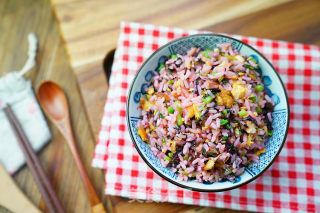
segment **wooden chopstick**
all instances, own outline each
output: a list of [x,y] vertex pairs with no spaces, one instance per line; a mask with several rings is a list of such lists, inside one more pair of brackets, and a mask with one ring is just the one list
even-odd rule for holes
[[30,169],[32,174],[48,208],[49,211],[53,213],[57,212],[59,213],[63,213],[65,212],[60,201],[57,196],[43,168],[32,147],[19,122],[11,108],[9,104],[3,109],[15,134],[19,145],[23,152],[26,158],[27,164]]

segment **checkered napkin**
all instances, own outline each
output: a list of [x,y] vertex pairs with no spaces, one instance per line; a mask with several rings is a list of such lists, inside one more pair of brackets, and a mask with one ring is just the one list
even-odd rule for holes
[[266,212],[320,212],[320,96],[320,47],[314,46],[240,36],[232,36],[251,45],[261,52],[269,59],[279,72],[288,92],[291,111],[290,127],[287,139],[283,149],[275,162],[264,174],[251,183],[234,190],[217,193],[204,193],[189,191],[171,184],[166,181],[153,172],[138,155],[129,136],[125,120],[127,95],[129,87],[136,73],[143,61],[162,45],[174,39],[191,34],[199,33],[198,31],[173,28],[161,27],[145,24],[122,22],[120,36],[112,70],[108,95],[101,124],[101,128],[93,160],[93,166],[106,169],[105,182],[105,193],[137,199],[142,199],[207,206]]

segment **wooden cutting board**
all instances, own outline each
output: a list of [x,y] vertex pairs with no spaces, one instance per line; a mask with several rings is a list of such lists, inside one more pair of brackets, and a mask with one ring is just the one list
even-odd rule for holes
[[[132,21],[192,29],[207,30],[219,33],[229,33],[306,43],[320,45],[320,16],[318,15],[320,7],[319,1],[261,0],[244,0],[240,1],[222,0],[209,1],[201,0],[161,0],[139,0],[135,1],[125,0],[119,0],[115,1],[109,0],[51,0],[56,15],[69,57],[69,61],[76,76],[89,122],[93,135],[97,137],[100,126],[100,121],[103,111],[108,85],[104,67],[110,67],[112,51],[116,48],[119,31],[120,21]],[[204,212],[210,211],[190,206],[171,204],[145,204],[129,203],[127,199],[116,197],[110,198],[116,212],[139,212],[160,211],[175,212],[189,209],[193,212],[197,211]],[[209,210],[217,212],[220,210]]]

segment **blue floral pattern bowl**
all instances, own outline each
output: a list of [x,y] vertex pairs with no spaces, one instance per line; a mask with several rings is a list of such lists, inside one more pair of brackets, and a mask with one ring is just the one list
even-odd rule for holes
[[[139,154],[153,171],[168,181],[178,186],[192,190],[207,192],[215,192],[233,189],[239,187],[252,181],[263,173],[274,161],[279,154],[285,142],[289,126],[289,107],[287,94],[284,85],[275,69],[265,57],[251,46],[228,36],[212,34],[198,34],[177,39],[163,46],[153,53],[143,64],[140,68],[133,81],[129,90],[127,105],[127,123],[130,135],[135,146]],[[182,182],[177,180],[177,176],[172,172],[170,168],[164,168],[156,156],[152,152],[148,145],[138,136],[136,126],[141,114],[139,99],[146,94],[145,90],[150,84],[153,74],[169,55],[178,54],[184,55],[192,47],[199,47],[202,49],[215,49],[218,43],[229,43],[242,54],[253,57],[259,65],[261,74],[265,87],[266,92],[274,100],[275,104],[273,115],[273,121],[272,125],[274,129],[273,136],[265,143],[266,152],[261,155],[258,163],[252,163],[246,168],[244,173],[234,182],[227,181],[214,183],[210,184],[200,183],[193,181]]]

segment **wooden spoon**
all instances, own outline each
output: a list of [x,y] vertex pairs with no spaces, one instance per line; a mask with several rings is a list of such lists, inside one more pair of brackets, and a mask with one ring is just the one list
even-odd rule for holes
[[10,175],[7,172],[1,163],[0,164],[0,189],[1,187],[0,194],[0,205],[1,205],[10,210],[14,212],[35,213],[41,213],[41,211],[36,208],[28,199],[17,186]]
[[70,149],[80,173],[83,182],[90,202],[93,213],[99,213],[106,212],[103,205],[100,200],[92,184],[80,158],[80,156],[77,150],[74,138],[71,127],[68,105],[66,97],[62,89],[55,83],[51,81],[46,81],[41,83],[37,93],[40,105],[46,114],[57,127],[67,140]]

